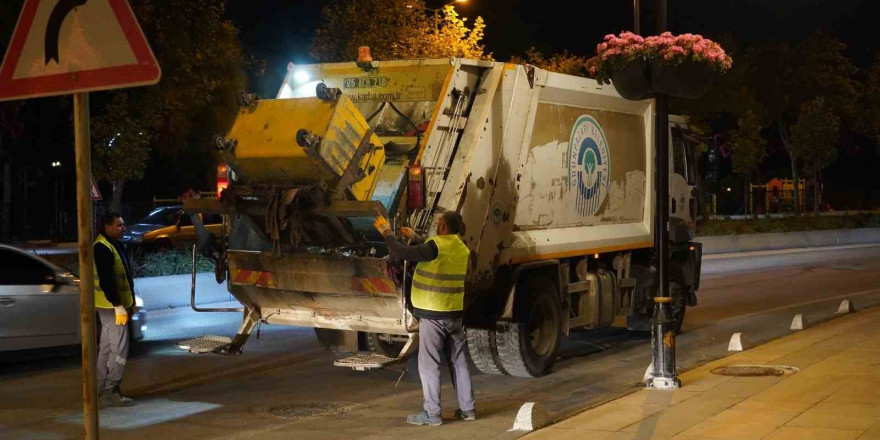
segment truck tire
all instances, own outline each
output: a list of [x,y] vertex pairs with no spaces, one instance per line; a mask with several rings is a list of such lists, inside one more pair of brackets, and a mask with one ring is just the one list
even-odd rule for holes
[[380,337],[381,333],[375,333],[369,332],[366,336],[369,349],[372,353],[392,358],[397,358],[404,347],[405,342],[389,342],[384,340]]
[[494,330],[475,328],[466,328],[468,352],[473,362],[479,371],[486,374],[500,375],[504,375],[505,371],[501,367],[496,359],[498,358],[496,349],[491,345],[494,338]]
[[536,278],[528,281],[525,285],[528,301],[527,308],[519,322],[499,323],[495,332],[495,338],[498,355],[502,367],[510,376],[531,378],[543,376],[549,372],[556,359],[562,336],[561,327],[561,307],[553,285],[548,279]]
[[673,299],[671,306],[674,323],[674,330],[676,335],[681,334],[683,324],[685,317],[687,306],[687,293],[683,287],[678,283],[674,281],[670,281],[670,294],[672,295]]
[[[676,335],[681,333],[687,307],[687,292],[682,288],[680,284],[674,281],[670,281],[670,293],[673,298],[671,305],[671,309],[674,322],[673,328]],[[647,323],[647,329],[640,328],[637,330],[650,332],[653,318],[653,308],[640,315]]]

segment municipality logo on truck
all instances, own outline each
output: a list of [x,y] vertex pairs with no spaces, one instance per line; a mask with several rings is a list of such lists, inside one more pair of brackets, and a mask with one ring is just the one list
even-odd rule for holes
[[595,215],[606,196],[608,191],[610,172],[610,157],[608,153],[608,147],[603,129],[593,117],[586,115],[582,115],[577,120],[571,132],[569,144],[569,178],[570,188],[576,190],[576,199],[575,210],[582,216],[591,216]]

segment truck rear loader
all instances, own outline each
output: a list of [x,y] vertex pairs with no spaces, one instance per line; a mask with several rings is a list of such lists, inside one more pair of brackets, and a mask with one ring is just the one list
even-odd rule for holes
[[[595,80],[555,73],[531,66],[453,58],[291,66],[276,100],[241,94],[241,109],[229,133],[215,140],[224,162],[218,168],[219,200],[188,200],[184,207],[191,213],[221,212],[226,220],[224,237],[209,249],[207,238],[201,243],[217,260],[218,282],[227,277],[229,290],[242,305],[244,320],[235,338],[202,338],[180,343],[191,350],[238,353],[257,322],[314,328],[323,347],[352,354],[334,363],[357,369],[377,368],[403,360],[417,348],[418,320],[412,314],[407,293],[413,266],[390,258],[384,241],[371,224],[378,214],[389,218],[395,231],[406,225],[427,236],[443,211],[459,211],[466,225],[461,237],[470,250],[464,313],[470,357],[482,372],[534,378],[550,372],[563,337],[576,329],[596,329],[624,322],[632,329],[647,330],[658,286],[654,247],[654,100],[630,101]],[[696,213],[693,155],[681,120],[673,119],[670,128],[670,190],[671,291],[678,330],[688,307],[696,304],[702,248],[690,236]]]

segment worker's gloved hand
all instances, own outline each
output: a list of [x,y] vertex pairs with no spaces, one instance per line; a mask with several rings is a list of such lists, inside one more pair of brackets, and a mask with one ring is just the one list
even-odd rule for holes
[[386,218],[382,216],[379,216],[375,218],[374,226],[381,235],[385,236],[393,233],[390,224]]
[[414,230],[412,228],[406,227],[401,227],[399,230],[400,234],[404,236],[404,237],[408,239],[412,239],[416,235]]
[[117,326],[123,326],[127,324],[129,318],[127,310],[121,306],[114,306],[115,314],[115,322]]

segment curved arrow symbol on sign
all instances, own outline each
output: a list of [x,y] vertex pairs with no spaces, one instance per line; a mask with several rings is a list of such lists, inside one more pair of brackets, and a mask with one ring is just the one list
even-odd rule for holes
[[70,12],[77,7],[85,4],[89,0],[60,0],[56,5],[51,13],[47,26],[45,37],[45,63],[48,64],[53,58],[56,62],[60,62],[58,51],[60,29],[65,19]]

